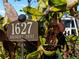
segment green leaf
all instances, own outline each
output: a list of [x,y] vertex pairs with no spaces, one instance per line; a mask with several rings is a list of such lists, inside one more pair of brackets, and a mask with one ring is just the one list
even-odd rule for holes
[[3,21],[3,25],[1,26],[5,26],[5,25],[10,23],[11,21],[7,18],[9,17],[5,16]]
[[66,0],[49,0],[49,5],[52,7],[49,9],[55,12],[60,11],[65,11],[66,9],[66,3],[67,5]]
[[79,42],[79,35],[77,39]]
[[42,47],[44,46],[40,45],[37,50],[38,51],[40,51],[41,56],[43,53],[48,56],[53,56],[55,53],[55,51],[47,51]]
[[38,0],[38,9],[42,12],[45,10],[43,9],[48,7],[48,0]]
[[48,56],[53,56],[55,53],[55,51],[48,51],[44,50],[44,54]]
[[39,20],[39,16],[32,15],[32,21],[38,21]]
[[43,52],[44,49],[42,45],[40,45],[37,50],[38,51],[35,51],[31,53],[29,53],[26,57],[26,59],[38,59],[42,57],[40,56],[44,53]]
[[40,53],[39,51],[34,51],[36,52],[33,52],[27,55],[26,59],[37,59]]
[[78,36],[70,35],[66,37],[67,39],[67,41],[77,41],[78,40]]
[[58,58],[56,59],[63,59],[62,54],[58,48],[56,52],[56,53],[58,56]]
[[3,28],[5,25],[10,23],[10,21],[6,15],[1,21],[0,19],[0,29],[4,30],[3,29]]
[[79,37],[75,36],[71,39],[74,41],[78,39],[77,38]]
[[79,41],[76,41],[76,44],[79,44]]
[[64,5],[54,6],[50,7],[50,10],[55,12],[60,11],[66,11],[66,4],[62,4]]
[[48,0],[39,0],[38,2],[39,6],[44,7],[48,6]]
[[17,59],[21,59],[21,56],[17,55],[16,56],[15,58]]
[[60,11],[61,9],[55,7],[51,7],[50,10],[56,12],[56,11]]
[[49,3],[49,5],[54,6],[60,6],[66,4],[66,0],[49,0],[50,5]]
[[74,36],[72,35],[68,35],[70,36],[66,36],[66,40],[69,41],[70,41],[70,39]]
[[40,36],[40,41],[41,45],[44,45],[46,43],[46,39],[41,37]]
[[24,7],[23,10],[26,14],[29,14],[37,16],[42,16],[44,14],[37,9],[32,7]]

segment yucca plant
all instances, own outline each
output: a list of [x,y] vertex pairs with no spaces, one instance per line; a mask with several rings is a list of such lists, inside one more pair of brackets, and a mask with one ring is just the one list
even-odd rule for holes
[[[29,7],[24,7],[23,10],[26,14],[31,14],[32,16],[32,20],[34,21],[38,21],[39,25],[39,30],[40,28],[39,33],[39,35],[42,36],[40,42],[43,42],[41,44],[45,43],[45,45],[50,46],[45,48],[44,49],[48,48],[47,49],[48,50],[52,51],[50,50],[55,51],[54,48],[57,49],[54,47],[57,47],[58,49],[58,45],[60,47],[62,44],[64,48],[64,45],[67,45],[67,43],[64,36],[63,37],[63,32],[65,28],[64,29],[64,25],[62,21],[61,20],[62,15],[63,16],[65,12],[69,12],[70,15],[74,16],[76,11],[76,4],[77,6],[78,0],[72,0],[74,1],[68,0],[38,0],[38,7],[37,8]],[[34,53],[34,57],[36,53],[37,55],[35,56],[37,56],[39,52],[34,52],[35,54]],[[51,45],[55,46],[53,47],[49,48]],[[64,37],[64,42],[62,38]],[[74,8],[75,10],[73,10]],[[68,49],[68,46],[67,47]]]

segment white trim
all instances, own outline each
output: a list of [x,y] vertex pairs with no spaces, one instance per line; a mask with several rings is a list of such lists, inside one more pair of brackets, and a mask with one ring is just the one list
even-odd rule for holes
[[74,29],[76,30],[76,34],[78,37],[78,29],[76,21],[77,20],[73,17],[71,16],[67,17],[69,16],[65,17],[62,17],[61,20],[73,20],[74,22],[74,27],[71,26],[71,22],[70,25],[70,27],[66,27],[65,30],[64,34],[66,31],[66,35],[72,35],[72,34],[71,30]]

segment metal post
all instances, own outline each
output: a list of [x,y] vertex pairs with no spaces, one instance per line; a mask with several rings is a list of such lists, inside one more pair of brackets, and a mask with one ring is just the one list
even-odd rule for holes
[[24,43],[22,41],[21,45],[21,49],[22,55],[22,59],[24,59]]
[[[33,0],[28,0],[28,5],[30,8],[31,5],[31,1]],[[31,19],[32,18],[31,14],[28,14],[28,19]]]

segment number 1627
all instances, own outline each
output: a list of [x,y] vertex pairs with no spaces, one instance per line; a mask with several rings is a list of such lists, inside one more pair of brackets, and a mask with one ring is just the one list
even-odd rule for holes
[[[17,24],[12,23],[12,35],[17,34],[17,35],[20,34],[27,34],[25,33],[30,34],[32,26],[32,22],[26,22],[28,23],[24,22],[22,23],[15,23]],[[27,26],[28,26],[29,27],[27,27]],[[27,32],[26,30],[27,29]]]

